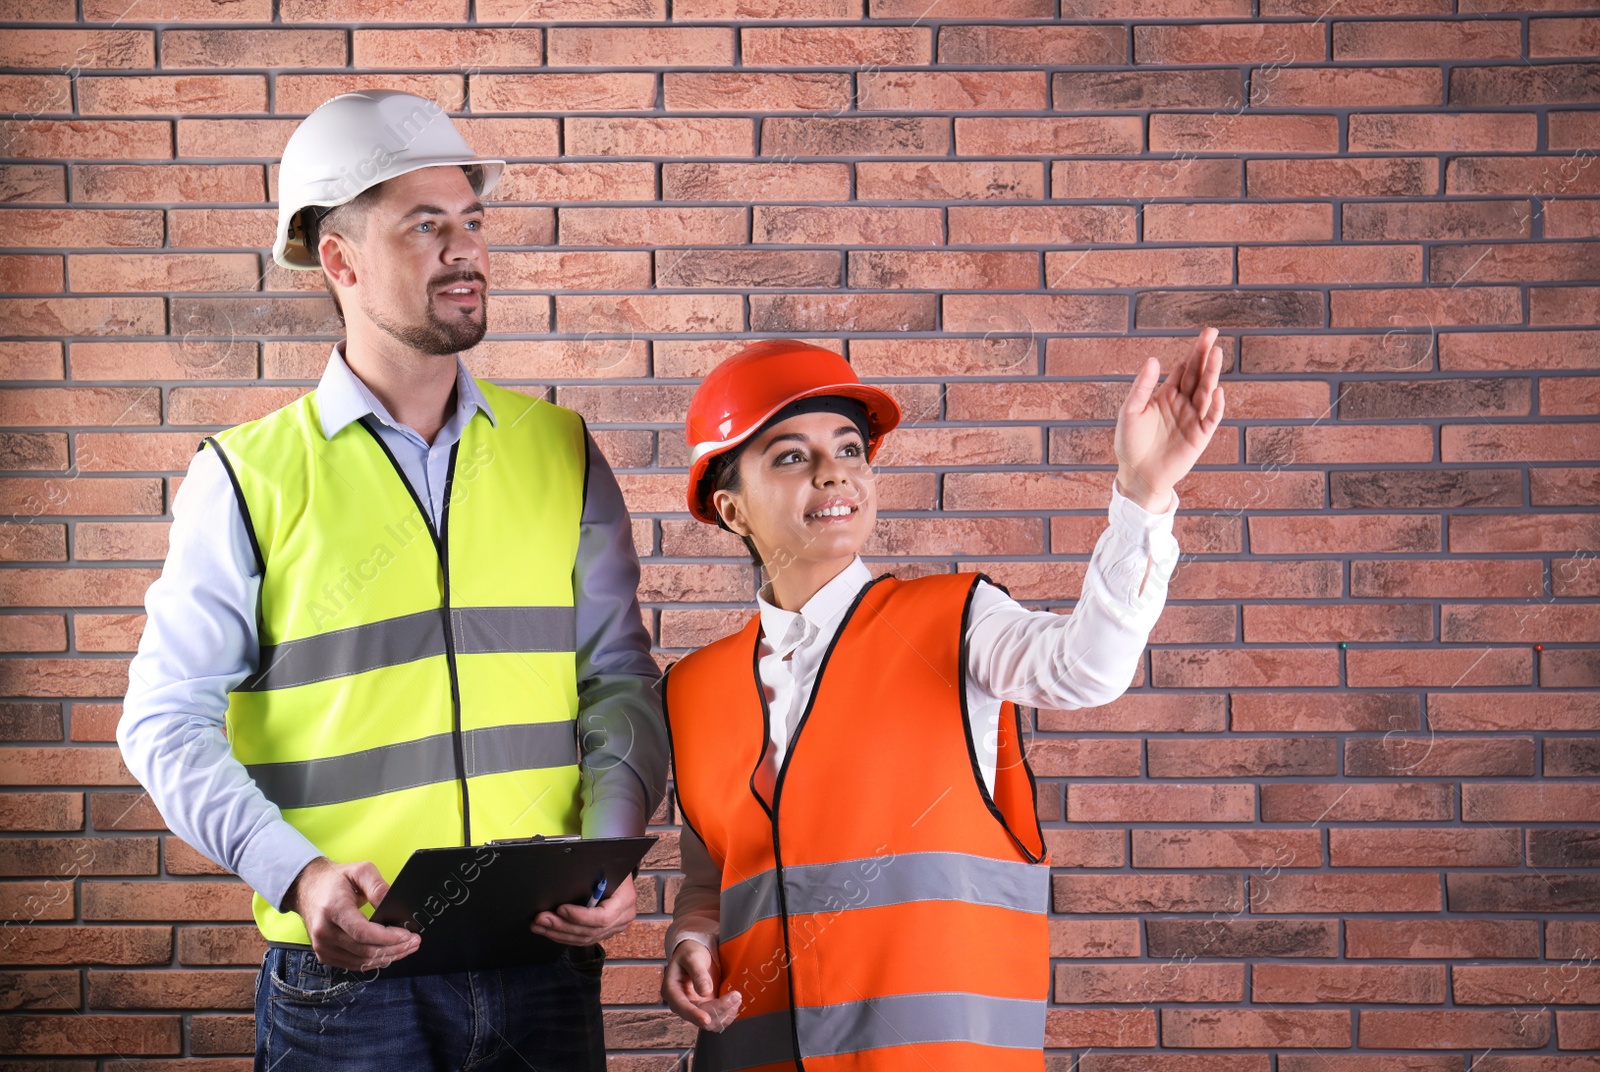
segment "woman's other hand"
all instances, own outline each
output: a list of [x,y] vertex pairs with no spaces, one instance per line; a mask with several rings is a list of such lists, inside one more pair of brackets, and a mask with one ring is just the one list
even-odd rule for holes
[[716,996],[719,980],[720,968],[713,953],[698,940],[687,938],[678,942],[663,973],[662,998],[673,1012],[703,1030],[719,1032],[736,1018],[743,997],[737,990],[720,997]]

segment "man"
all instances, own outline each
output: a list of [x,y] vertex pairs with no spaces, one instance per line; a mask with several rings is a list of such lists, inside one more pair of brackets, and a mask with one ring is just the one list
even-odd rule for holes
[[476,157],[437,105],[409,94],[377,90],[335,96],[298,126],[283,153],[275,260],[289,269],[322,270],[346,328],[315,391],[272,414],[205,439],[175,500],[169,558],[147,597],[148,622],[133,664],[118,744],[174,832],[254,887],[254,918],[270,945],[256,986],[257,1068],[604,1068],[598,989],[603,939],[624,929],[636,913],[631,879],[593,907],[571,905],[537,916],[531,929],[567,946],[554,964],[394,978],[371,970],[413,953],[426,938],[367,919],[412,849],[544,834],[638,835],[664,792],[666,747],[648,635],[641,622],[629,517],[613,475],[577,413],[473,379],[458,356],[485,336],[488,258],[483,205],[505,162]]

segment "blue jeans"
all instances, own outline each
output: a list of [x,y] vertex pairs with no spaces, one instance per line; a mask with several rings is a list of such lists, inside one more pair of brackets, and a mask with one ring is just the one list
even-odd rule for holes
[[372,974],[322,965],[310,950],[269,947],[256,985],[256,1072],[322,1072],[405,1072],[416,1069],[486,1072],[509,1069],[543,1072],[604,1072],[606,1064],[599,993],[604,950],[596,946],[567,947],[560,958],[550,963],[492,970],[372,979]]

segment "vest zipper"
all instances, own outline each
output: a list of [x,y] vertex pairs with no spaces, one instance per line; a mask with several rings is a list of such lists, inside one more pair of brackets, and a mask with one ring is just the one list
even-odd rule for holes
[[376,427],[376,419],[369,413],[357,421],[372,435],[416,506],[431,538],[440,564],[443,582],[442,624],[446,650],[445,654],[451,691],[453,756],[457,780],[462,793],[462,831],[463,845],[471,846],[470,805],[462,739],[460,692],[451,606],[447,539],[451,491],[460,440],[452,446],[446,474],[440,524],[436,529],[424,504]]

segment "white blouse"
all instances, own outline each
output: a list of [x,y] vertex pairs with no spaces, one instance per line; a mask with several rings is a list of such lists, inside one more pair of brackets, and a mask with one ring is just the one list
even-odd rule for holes
[[[992,585],[980,581],[974,593],[968,627],[967,696],[975,751],[986,786],[993,788],[1001,702],[1057,710],[1102,706],[1123,695],[1131,682],[1150,633],[1165,604],[1167,584],[1180,556],[1172,528],[1178,504],[1176,492],[1164,514],[1150,513],[1122,494],[1113,479],[1108,528],[1101,534],[1089,562],[1081,596],[1070,613],[1029,610]],[[771,743],[754,782],[768,801],[794,728],[805,708],[824,654],[849,606],[874,575],[858,556],[795,613],[772,604],[770,582],[756,596],[763,630],[757,666],[771,714]],[[665,943],[668,954],[685,938],[697,939],[715,952],[720,910],[720,871],[702,842],[685,823],[680,840],[684,882],[677,895]]]

